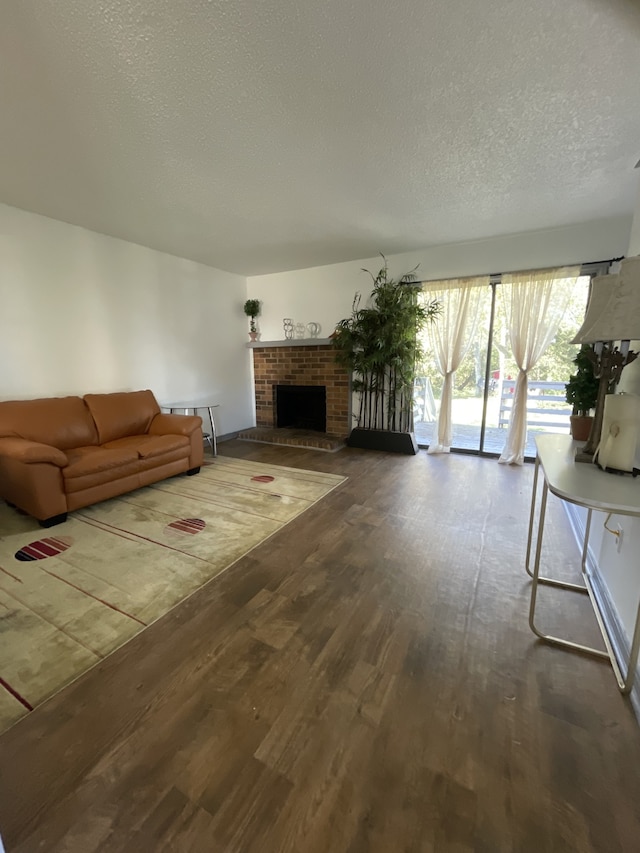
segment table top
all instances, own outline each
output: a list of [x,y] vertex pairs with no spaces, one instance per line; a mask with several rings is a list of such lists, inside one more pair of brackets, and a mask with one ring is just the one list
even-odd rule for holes
[[592,463],[577,463],[574,458],[576,449],[583,443],[574,442],[569,435],[544,434],[535,438],[538,456],[549,489],[552,493],[569,502],[592,509],[619,514],[640,516],[640,477],[634,478],[630,475],[618,475],[605,472]]
[[163,402],[159,404],[161,408],[170,408],[187,409],[216,407],[220,404],[205,398],[204,400],[179,401],[177,402]]

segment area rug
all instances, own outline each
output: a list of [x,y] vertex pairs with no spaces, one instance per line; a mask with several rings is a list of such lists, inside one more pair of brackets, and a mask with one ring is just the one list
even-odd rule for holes
[[179,476],[72,513],[65,523],[45,531],[36,522],[3,504],[0,508],[0,732],[154,621],[341,484],[345,477],[218,456],[195,477]]

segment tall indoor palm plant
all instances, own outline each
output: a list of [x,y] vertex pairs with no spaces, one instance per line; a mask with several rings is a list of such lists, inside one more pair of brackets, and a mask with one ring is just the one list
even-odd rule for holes
[[351,316],[338,323],[334,339],[339,363],[348,368],[352,375],[352,390],[358,395],[356,427],[350,435],[349,444],[355,446],[415,452],[417,447],[413,434],[413,390],[417,363],[421,355],[420,329],[439,314],[440,307],[436,300],[426,302],[418,297],[421,291],[415,272],[418,267],[396,279],[390,277],[386,258],[382,255],[384,265],[376,275],[365,269],[374,281],[368,307],[360,308],[361,296],[356,293]]

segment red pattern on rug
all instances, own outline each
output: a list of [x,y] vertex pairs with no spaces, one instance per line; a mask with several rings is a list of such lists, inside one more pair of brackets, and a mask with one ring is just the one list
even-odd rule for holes
[[33,706],[10,685],[4,679],[0,677],[0,686],[1,686],[29,711],[33,711]]
[[195,534],[200,532],[205,528],[206,524],[204,520],[197,518],[184,518],[172,522],[167,526],[167,530],[171,529],[180,532],[191,534]]
[[31,561],[45,559],[56,555],[66,550],[72,545],[74,540],[70,537],[49,537],[44,539],[32,542],[18,550],[15,554],[15,558],[20,561]]

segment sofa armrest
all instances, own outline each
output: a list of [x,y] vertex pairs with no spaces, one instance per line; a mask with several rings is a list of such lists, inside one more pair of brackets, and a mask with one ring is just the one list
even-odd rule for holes
[[5,456],[26,464],[39,463],[50,463],[60,468],[65,467],[68,463],[67,457],[64,452],[52,446],[18,437],[2,437],[0,441],[0,455]]
[[197,429],[201,429],[202,425],[202,417],[194,415],[187,415],[165,414],[161,413],[156,415],[150,425],[148,434],[153,435],[178,435],[191,436]]

